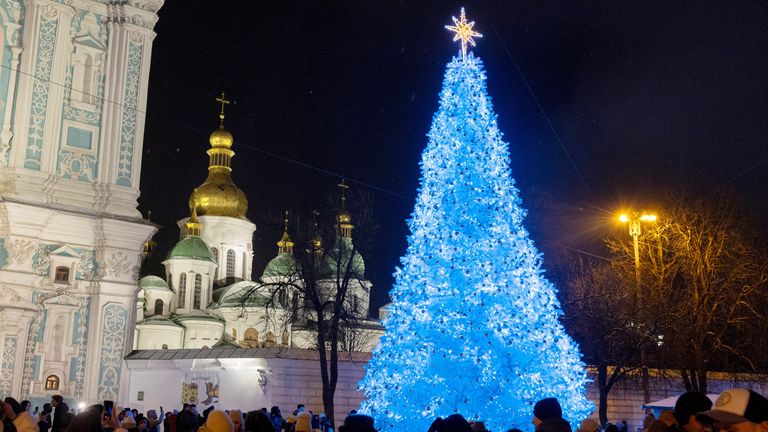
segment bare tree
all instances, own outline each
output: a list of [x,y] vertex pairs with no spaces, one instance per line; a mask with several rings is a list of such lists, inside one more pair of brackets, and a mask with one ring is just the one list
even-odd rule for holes
[[571,335],[580,342],[581,351],[586,362],[596,368],[599,399],[598,407],[600,424],[606,424],[608,420],[607,412],[608,396],[613,386],[628,374],[639,367],[639,359],[637,349],[644,339],[633,327],[635,320],[633,294],[625,288],[625,283],[609,262],[597,260],[593,258],[582,258],[572,262],[567,288],[562,291],[564,316],[562,320]]
[[[765,256],[749,234],[747,221],[736,213],[730,199],[720,197],[710,200],[688,200],[674,199],[664,210],[659,223],[647,229],[641,240],[641,292],[644,308],[637,312],[649,341],[656,346],[659,364],[679,369],[687,390],[707,391],[707,372],[715,368],[725,370],[754,370],[758,367],[750,350],[755,331],[764,319],[765,311],[758,307],[768,282]],[[626,277],[634,272],[631,244],[622,239],[607,242],[616,263],[615,268]]]
[[[284,331],[293,335],[295,346],[299,334],[307,335],[307,339],[318,353],[323,390],[322,395],[325,413],[334,424],[334,398],[338,377],[338,362],[340,353],[358,351],[371,333],[365,330],[372,325],[367,318],[371,284],[364,278],[364,262],[356,244],[352,239],[352,213],[347,209],[346,186],[342,181],[339,201],[335,210],[325,215],[315,211],[310,224],[298,224],[294,233],[295,243],[286,231],[279,244],[282,261],[257,281],[240,297],[243,310],[247,310],[251,304],[258,304],[263,308],[265,317],[275,329],[284,326]],[[370,211],[371,200],[369,195],[360,194],[353,206],[357,211],[359,224],[370,230],[374,225]],[[323,215],[327,219],[332,219],[332,223],[321,224],[319,220]]]

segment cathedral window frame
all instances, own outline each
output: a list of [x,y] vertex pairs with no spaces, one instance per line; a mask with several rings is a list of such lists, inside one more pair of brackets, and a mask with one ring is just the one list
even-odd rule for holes
[[[76,280],[76,272],[77,266],[81,259],[80,254],[76,251],[68,246],[65,245],[60,247],[49,254],[49,272],[48,277],[52,280],[54,284],[65,285],[63,284],[70,285]],[[61,267],[65,267],[69,269],[69,275],[67,280],[57,280],[56,270]]]
[[[156,299],[154,303],[154,315],[163,315],[165,304],[165,302],[161,299]],[[159,312],[158,309],[158,305],[159,307]]]
[[225,264],[226,278],[229,281],[235,278],[236,272],[236,265],[237,255],[234,249],[228,249],[226,253],[226,260]]
[[201,309],[202,297],[202,275],[196,272],[194,282],[193,305],[193,309]]
[[[61,148],[67,150],[79,153],[94,155],[94,156],[98,154],[97,143],[100,132],[100,127],[89,125],[82,123],[69,120],[62,120],[61,143]],[[70,129],[82,131],[90,133],[90,140],[88,146],[79,145],[70,141]]]
[[100,105],[98,98],[99,81],[104,74],[104,60],[106,56],[106,49],[98,40],[87,34],[72,38],[72,50],[70,62],[71,66],[71,86],[69,100],[72,107],[93,111]]
[[179,308],[186,309],[186,304],[187,280],[186,273],[182,273],[179,277],[178,300],[179,298]]
[[60,386],[60,379],[57,375],[53,374],[51,374],[46,377],[44,385],[46,391],[47,390],[59,390]]
[[68,266],[64,265],[59,265],[54,267],[53,273],[53,277],[54,283],[70,284],[71,282],[72,269]]
[[214,280],[218,280],[218,270],[220,266],[219,261],[219,250],[216,246],[211,248],[213,254],[214,262],[216,263],[216,267],[214,270]]

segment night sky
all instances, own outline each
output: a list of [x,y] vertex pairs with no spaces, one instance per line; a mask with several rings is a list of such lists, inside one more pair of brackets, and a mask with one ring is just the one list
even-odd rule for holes
[[167,250],[179,236],[174,221],[186,216],[189,193],[207,177],[208,136],[217,126],[216,95],[223,90],[234,103],[227,110],[226,128],[234,134],[233,179],[249,198],[249,218],[257,225],[254,268],[257,273],[275,254],[280,231],[272,222],[276,213],[288,207],[300,215],[324,204],[340,179],[333,174],[349,177],[352,188],[372,193],[380,224],[374,252],[365,253],[368,275],[375,285],[374,307],[385,303],[393,271],[406,246],[406,220],[411,212],[419,180],[418,163],[437,104],[445,65],[459,48],[444,27],[462,6],[484,36],[473,51],[484,60],[499,125],[510,145],[512,171],[529,214],[526,225],[547,256],[548,245],[588,250],[615,227],[609,221],[621,207],[652,208],[660,195],[671,192],[703,197],[719,190],[730,190],[758,221],[768,212],[768,52],[768,6],[767,2],[573,1],[298,1],[236,1],[168,0],[160,13],[153,53],[143,157],[140,208],[144,214],[151,209],[153,221],[165,227],[155,239]]

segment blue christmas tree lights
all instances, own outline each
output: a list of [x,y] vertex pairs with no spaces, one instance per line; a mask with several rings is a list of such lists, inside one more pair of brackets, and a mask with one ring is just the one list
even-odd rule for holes
[[503,141],[485,84],[486,79],[481,60],[471,53],[457,56],[448,64],[440,99],[421,161],[421,185],[409,226],[408,248],[395,275],[388,316],[384,321],[386,331],[373,354],[360,387],[367,397],[360,411],[372,415],[381,431],[426,431],[434,418],[458,412],[468,418],[484,420],[491,430],[499,431],[514,427],[531,431],[532,405],[543,397],[558,397],[566,419],[574,423],[588,417],[594,405],[585,398],[586,371],[576,344],[565,332],[558,320],[560,312],[554,286],[546,279],[541,268],[541,258],[522,223],[525,214],[509,168],[508,145]]

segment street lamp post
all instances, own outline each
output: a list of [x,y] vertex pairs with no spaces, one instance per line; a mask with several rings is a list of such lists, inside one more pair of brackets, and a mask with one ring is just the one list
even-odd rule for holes
[[[620,221],[629,225],[629,233],[633,240],[635,267],[636,295],[638,310],[642,313],[644,306],[644,299],[641,291],[640,272],[639,243],[639,237],[641,233],[641,227],[642,223],[651,223],[657,220],[656,214],[644,214],[633,213],[632,215],[622,214],[619,218]],[[645,346],[645,336],[641,327],[641,332],[643,339],[640,346],[641,366],[641,378],[644,395],[644,403],[650,402],[649,373],[647,363],[647,354]],[[641,318],[640,326],[644,324]]]

